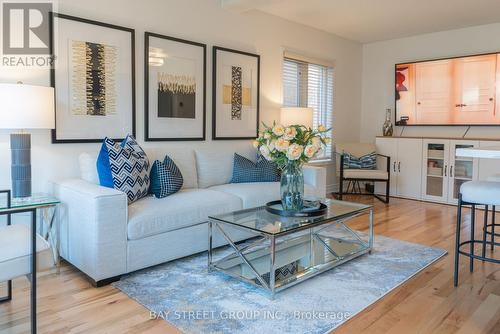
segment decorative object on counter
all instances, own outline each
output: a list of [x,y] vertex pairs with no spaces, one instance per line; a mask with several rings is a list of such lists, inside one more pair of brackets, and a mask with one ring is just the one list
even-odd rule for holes
[[206,98],[206,45],[201,43],[171,37],[145,31],[145,97],[145,141],[170,141],[205,140]]
[[259,116],[260,64],[260,56],[255,54],[214,46],[213,49],[213,69],[212,73],[213,77],[212,98],[212,139],[217,140],[244,139],[250,139],[255,137],[258,133]]
[[2,108],[0,112],[0,129],[17,129],[22,131],[10,135],[11,161],[12,198],[27,198],[31,196],[31,134],[23,132],[23,129],[53,129],[55,125],[54,120],[54,89],[50,87],[35,86],[20,83],[16,84],[0,84],[0,100],[2,104]]
[[383,136],[392,136],[393,134],[393,125],[391,119],[391,110],[392,109],[388,108],[386,110],[386,118],[382,128],[383,132]]
[[56,111],[56,129],[52,131],[52,143],[63,143],[100,142],[105,138],[124,139],[128,133],[135,135],[135,33],[133,29],[62,14],[52,13],[52,26],[57,28],[57,33],[52,28],[51,54],[56,56],[54,68],[51,72],[51,86],[55,87]]
[[265,159],[275,162],[282,171],[281,178],[281,200],[284,211],[300,211],[303,209],[304,187],[304,180],[302,172],[302,165],[317,156],[322,150],[323,145],[325,145],[331,140],[326,134],[332,129],[327,129],[321,124],[315,131],[310,127],[296,124],[285,127],[274,122],[272,126],[263,125],[264,129],[259,136],[254,142],[254,146],[259,149],[260,152]]

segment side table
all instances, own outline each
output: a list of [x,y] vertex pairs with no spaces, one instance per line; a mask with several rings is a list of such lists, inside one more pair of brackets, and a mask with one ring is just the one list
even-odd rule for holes
[[[37,280],[36,269],[37,268],[36,259],[37,215],[40,220],[40,235],[48,241],[51,246],[55,251],[53,254],[55,263],[59,269],[59,255],[58,251],[59,245],[59,229],[57,215],[57,207],[60,202],[58,199],[44,194],[34,194],[32,197],[20,199],[11,199],[11,194],[10,190],[0,190],[0,195],[4,194],[0,199],[0,216],[7,216],[7,225],[11,225],[12,221],[12,214],[30,213],[30,229],[31,233],[30,238],[30,255],[31,262],[30,266],[31,290],[31,305],[30,309],[31,321],[31,333],[37,333],[36,314],[36,290]],[[0,299],[0,301],[10,301],[12,298],[12,280],[7,281],[7,296]]]

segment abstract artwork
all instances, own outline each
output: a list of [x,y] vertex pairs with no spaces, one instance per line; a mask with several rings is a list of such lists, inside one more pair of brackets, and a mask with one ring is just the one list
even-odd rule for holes
[[253,54],[214,46],[213,51],[214,66],[213,105],[213,139],[245,139],[254,138],[257,134],[259,111],[259,82],[260,56]]
[[[243,107],[251,107],[251,88],[244,85],[242,78],[242,68],[237,66],[231,66],[231,85],[225,84],[223,87],[223,104],[231,105],[231,120],[241,120]],[[251,86],[251,77],[250,82],[249,86]]]
[[116,63],[117,51],[116,47],[102,44],[79,41],[71,41],[72,54],[70,62],[72,62],[71,85],[71,92],[73,97],[71,101],[71,111],[73,115],[103,116],[116,114]]
[[158,117],[177,118],[184,118],[195,119],[196,96],[196,81],[194,76],[186,75],[176,75],[159,72],[158,75]]
[[232,74],[231,97],[231,119],[235,120],[241,120],[242,104],[242,72],[241,67],[236,66],[232,66]]
[[206,46],[203,44],[149,32],[145,32],[145,141],[172,141],[205,140],[205,119],[206,113],[205,109],[206,73]]
[[51,71],[51,84],[55,89],[56,111],[56,129],[52,131],[52,143],[63,143],[102,142],[105,137],[120,141],[129,134],[135,137],[135,42],[133,29],[123,27],[58,13],[51,13],[52,26],[50,51],[55,57],[54,67]]

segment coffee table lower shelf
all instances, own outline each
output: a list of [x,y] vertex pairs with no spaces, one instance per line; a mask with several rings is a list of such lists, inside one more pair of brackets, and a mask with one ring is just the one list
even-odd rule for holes
[[[325,224],[282,236],[268,235],[261,233],[256,233],[256,237],[237,245],[230,235],[230,231],[234,231],[234,228],[251,232],[250,230],[214,219],[209,219],[209,240],[208,267],[209,271],[218,271],[248,283],[265,290],[274,298],[275,293],[299,283],[367,253],[371,252],[373,243],[372,224],[372,216],[370,208],[370,233],[367,241],[346,225],[343,220],[330,222]],[[214,261],[213,237],[218,231],[231,246],[231,253],[226,255]]]

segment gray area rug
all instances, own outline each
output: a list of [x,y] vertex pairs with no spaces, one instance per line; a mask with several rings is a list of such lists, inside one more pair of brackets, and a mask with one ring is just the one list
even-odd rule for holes
[[[273,301],[266,293],[259,289],[218,272],[207,272],[207,253],[196,255],[143,270],[125,276],[113,285],[149,309],[152,317],[164,319],[184,333],[239,333],[244,334],[267,333],[327,333],[363,310],[446,254],[445,250],[401,241],[376,235],[372,254],[367,254],[278,293]],[[215,259],[228,253],[228,247],[217,250]]]

